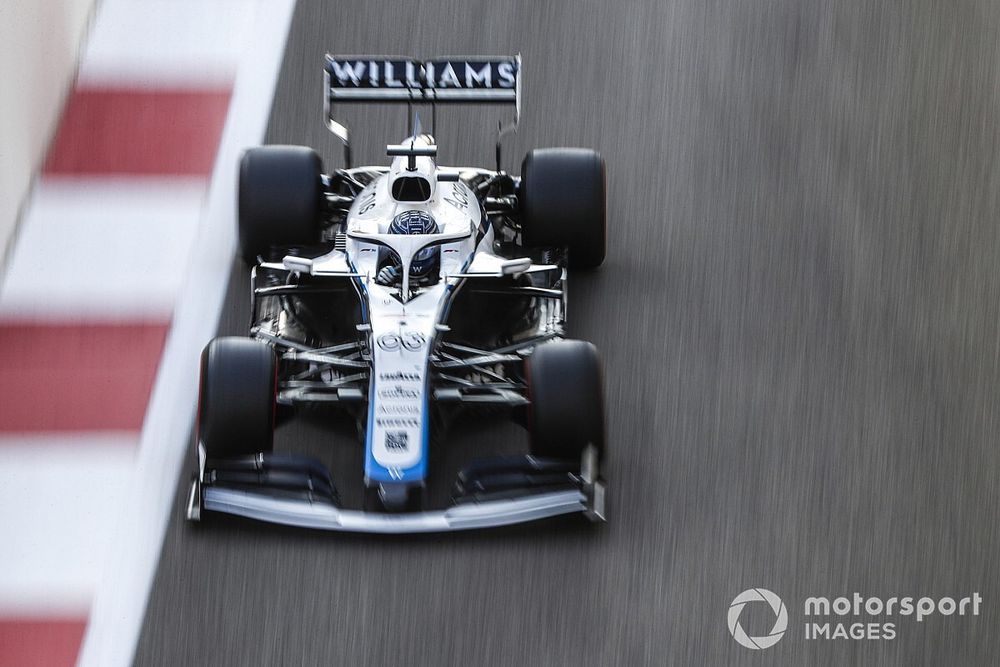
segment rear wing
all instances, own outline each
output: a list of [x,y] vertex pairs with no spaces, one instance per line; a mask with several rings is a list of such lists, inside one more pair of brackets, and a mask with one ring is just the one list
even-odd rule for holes
[[503,135],[516,129],[520,112],[521,82],[521,55],[505,57],[470,56],[466,57],[445,57],[422,61],[402,56],[336,56],[327,54],[325,65],[324,113],[328,127],[344,144],[347,167],[351,167],[349,129],[335,117],[337,103],[404,103],[408,105],[408,130],[412,135],[412,105],[430,105],[432,110],[432,134],[436,128],[436,104],[485,104],[514,106],[513,119],[507,123],[498,122],[497,151],[497,171],[500,163],[500,141]]

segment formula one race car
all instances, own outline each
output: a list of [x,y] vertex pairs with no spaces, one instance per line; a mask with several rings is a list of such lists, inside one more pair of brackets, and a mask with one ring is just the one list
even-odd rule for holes
[[[563,339],[568,268],[593,268],[603,263],[606,240],[605,172],[602,158],[592,150],[559,148],[529,151],[518,178],[500,169],[500,143],[505,132],[515,129],[520,108],[520,57],[414,59],[326,57],[326,123],[344,144],[346,168],[325,174],[319,156],[308,147],[268,146],[248,150],[242,158],[239,187],[239,247],[251,271],[252,308],[250,337],[215,338],[203,351],[198,419],[198,473],[189,495],[187,518],[198,521],[204,512],[221,512],[277,523],[333,530],[373,532],[426,532],[497,526],[574,513],[603,522],[605,485],[598,471],[606,449],[601,365],[593,344]],[[391,166],[351,168],[347,127],[334,120],[334,105],[344,102],[404,102],[409,106],[451,103],[513,105],[513,122],[498,126],[496,170],[438,166],[435,141],[408,109],[408,138],[387,148]],[[354,414],[364,441],[364,506],[343,508],[329,470],[315,458],[272,452],[276,419],[305,404],[333,406]],[[428,449],[443,444],[445,426],[456,411],[469,405],[505,408],[530,434],[530,454],[471,461],[458,474],[450,507],[434,508],[427,504]]]

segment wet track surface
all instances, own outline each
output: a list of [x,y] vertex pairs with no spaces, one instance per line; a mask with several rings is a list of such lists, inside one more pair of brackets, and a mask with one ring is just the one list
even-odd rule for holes
[[[516,170],[526,149],[579,144],[602,151],[609,175],[609,257],[601,271],[571,277],[570,331],[599,345],[605,359],[610,439],[610,523],[600,528],[564,521],[475,534],[396,538],[320,534],[235,521],[186,526],[178,496],[136,657],[138,665],[410,664],[415,665],[698,664],[991,664],[997,654],[1000,441],[1000,234],[998,230],[1000,6],[990,3],[779,0],[610,3],[379,2],[355,4],[300,0],[270,122],[269,142],[316,145],[330,167],[339,165],[339,148],[321,123],[321,68],[323,52],[441,54],[522,52],[525,63],[524,111],[519,135],[507,145],[506,168]],[[804,640],[803,599],[853,593],[963,597],[979,590],[985,600],[981,617],[895,618],[896,640]],[[725,628],[728,605],[739,592],[756,585],[773,590],[789,604],[789,633],[775,647],[759,652],[738,647]],[[495,110],[440,113],[441,163],[490,164]],[[383,162],[380,147],[399,138],[404,112],[352,113],[357,163]],[[300,440],[309,451],[350,450],[349,430],[331,437],[315,419],[285,427],[281,441]],[[236,265],[221,332],[245,334],[247,279]],[[459,428],[451,443],[503,443],[521,434],[500,422]],[[746,614],[749,634],[766,634],[773,619]],[[360,452],[354,469],[335,471],[340,480],[360,473]]]

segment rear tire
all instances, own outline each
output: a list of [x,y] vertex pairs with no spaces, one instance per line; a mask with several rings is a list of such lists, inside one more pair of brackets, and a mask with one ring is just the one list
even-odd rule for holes
[[522,164],[519,196],[523,245],[531,247],[564,247],[569,249],[569,264],[575,268],[595,268],[603,262],[606,251],[606,193],[604,160],[593,150],[577,148],[552,148],[529,151]]
[[227,458],[261,452],[270,452],[273,448],[273,433],[275,421],[276,359],[273,349],[265,343],[248,338],[225,337],[212,340],[203,351],[201,359],[201,377],[198,419],[198,435],[208,458]]
[[323,198],[322,161],[314,149],[298,146],[266,146],[247,150],[241,158],[238,201],[239,213],[239,243],[242,256],[248,264],[255,264],[259,255],[265,255],[272,246],[308,245],[319,242]]
[[601,457],[605,447],[604,407],[601,363],[595,346],[585,341],[565,340],[543,344],[537,347],[526,362],[529,405],[527,412],[527,424],[531,439],[531,454],[541,457],[571,460],[578,460],[588,444],[592,444]]

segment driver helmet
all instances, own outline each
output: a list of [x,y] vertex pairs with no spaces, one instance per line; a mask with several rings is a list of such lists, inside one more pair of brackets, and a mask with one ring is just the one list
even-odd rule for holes
[[[408,210],[397,215],[390,224],[388,232],[392,234],[439,234],[439,227],[431,215],[424,211],[418,210]],[[439,266],[441,247],[436,245],[422,249],[413,256],[410,267],[411,276],[422,277],[428,275],[435,267]]]

